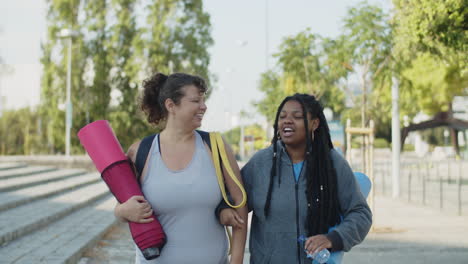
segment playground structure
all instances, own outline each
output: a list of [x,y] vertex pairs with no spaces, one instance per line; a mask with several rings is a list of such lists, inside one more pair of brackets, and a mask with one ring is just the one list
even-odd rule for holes
[[374,211],[374,193],[374,168],[373,164],[374,156],[374,150],[373,146],[374,140],[374,124],[373,120],[369,120],[369,127],[351,127],[351,119],[348,119],[346,125],[346,158],[349,163],[352,164],[352,158],[351,151],[352,147],[351,142],[352,136],[359,135],[363,138],[361,147],[362,151],[362,157],[361,164],[362,172],[368,176],[372,184],[372,186],[368,200],[371,210]]

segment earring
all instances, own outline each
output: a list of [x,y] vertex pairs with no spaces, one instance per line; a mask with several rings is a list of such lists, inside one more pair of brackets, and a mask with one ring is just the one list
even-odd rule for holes
[[280,140],[281,139],[279,131],[277,131],[277,139]]

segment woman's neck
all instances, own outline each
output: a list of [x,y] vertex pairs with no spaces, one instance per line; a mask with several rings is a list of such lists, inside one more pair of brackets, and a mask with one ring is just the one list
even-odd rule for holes
[[173,143],[181,143],[189,141],[193,139],[194,134],[194,130],[181,126],[175,126],[172,122],[168,122],[166,125],[165,129],[161,132],[161,137],[165,139],[165,141]]
[[285,145],[286,150],[293,164],[303,161],[305,156],[305,146],[297,146]]

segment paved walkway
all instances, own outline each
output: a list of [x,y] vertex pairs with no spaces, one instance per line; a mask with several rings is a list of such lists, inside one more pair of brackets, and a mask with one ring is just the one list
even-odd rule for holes
[[[380,196],[376,196],[375,204],[374,223],[373,229],[364,242],[345,255],[344,263],[348,264],[369,263],[387,264],[400,263],[451,263],[468,264],[468,216],[458,216],[453,213],[441,212],[437,209],[410,204]],[[96,248],[85,253],[85,257],[81,259],[80,264],[108,263],[133,263],[134,252],[127,226],[123,224],[116,227],[101,240]],[[244,263],[248,263],[249,255],[247,251]]]
[[345,255],[345,263],[377,263],[381,264],[406,263],[451,263],[468,264],[468,216],[459,216],[454,213],[442,212],[436,209],[398,201],[385,197],[377,196],[375,202],[373,231],[369,234],[364,242]]

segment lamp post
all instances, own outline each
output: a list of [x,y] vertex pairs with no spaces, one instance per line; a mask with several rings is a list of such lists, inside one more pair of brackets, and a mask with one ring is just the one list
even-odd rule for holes
[[58,35],[59,38],[67,39],[68,48],[67,69],[66,92],[66,117],[65,140],[65,155],[70,157],[70,133],[72,125],[72,113],[71,88],[71,77],[72,65],[71,61],[72,53],[72,38],[78,35],[78,32],[65,28],[60,31]]
[[401,140],[400,135],[399,102],[399,83],[397,77],[392,77],[392,139],[392,197],[397,199],[400,195],[400,162]]

